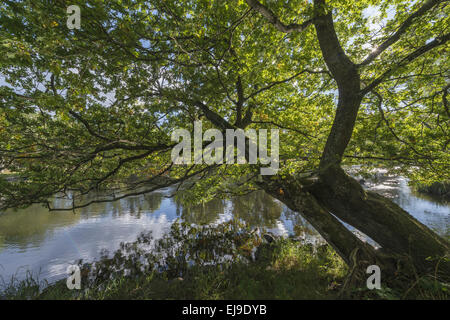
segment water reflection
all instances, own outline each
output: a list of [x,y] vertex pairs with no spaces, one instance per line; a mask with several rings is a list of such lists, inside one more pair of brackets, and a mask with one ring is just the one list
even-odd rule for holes
[[408,180],[403,177],[396,177],[383,174],[379,174],[375,181],[366,182],[367,189],[377,192],[391,199],[408,212],[421,222],[434,230],[441,235],[448,237],[450,234],[450,206],[448,202],[429,196],[415,192],[408,186]]
[[[79,259],[91,261],[98,257],[101,249],[116,250],[121,242],[134,241],[140,232],[149,231],[157,238],[167,231],[173,221],[179,218],[190,223],[201,224],[219,223],[236,217],[255,227],[265,227],[275,234],[286,236],[290,234],[295,235],[308,242],[323,242],[323,240],[303,218],[263,192],[256,192],[229,200],[215,199],[205,204],[185,205],[175,198],[166,197],[172,191],[168,189],[162,191],[109,203],[100,203],[72,212],[48,212],[45,208],[36,205],[25,210],[9,211],[0,214],[0,276],[7,280],[18,271],[17,277],[22,279],[25,270],[18,267],[25,267],[36,273],[40,272],[40,277],[52,281],[66,276],[66,267]],[[367,188],[387,195],[412,214],[419,220],[445,236],[449,236],[449,205],[421,197],[411,192],[404,178],[385,177],[376,182],[366,184]],[[67,205],[60,199],[55,199],[55,206]]]
[[263,226],[269,228],[275,228],[278,220],[279,220],[283,211],[284,207],[280,202],[276,201],[264,192],[260,191],[256,191],[244,196],[236,197],[230,200],[214,199],[206,203],[188,206],[184,205],[180,202],[175,200],[176,210],[178,216],[189,223],[204,224],[210,224],[222,220],[227,216],[231,216],[244,221],[252,226]]
[[214,222],[218,219],[220,214],[227,212],[227,201],[220,199],[214,199],[206,203],[202,203],[200,204],[183,206],[181,201],[174,199],[176,210],[177,216],[181,218],[185,221],[189,223],[202,224],[209,224]]
[[66,212],[50,212],[45,208],[37,205],[25,210],[20,210],[16,212],[10,211],[5,213],[0,216],[0,250],[4,249],[6,245],[12,245],[16,246],[22,250],[29,246],[38,246],[55,228],[77,224],[80,220],[82,216]]

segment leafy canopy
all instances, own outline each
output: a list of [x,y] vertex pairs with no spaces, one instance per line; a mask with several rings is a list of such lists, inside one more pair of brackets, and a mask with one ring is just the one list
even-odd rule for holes
[[[261,14],[249,6],[250,1],[197,1],[86,0],[70,1],[28,0],[18,1],[4,0],[0,7],[0,171],[16,173],[24,179],[13,180],[0,177],[0,207],[25,206],[35,202],[44,202],[55,193],[74,199],[73,207],[86,205],[93,201],[106,201],[151,190],[195,176],[200,177],[183,196],[194,199],[245,192],[254,189],[255,170],[252,166],[210,165],[174,166],[170,159],[172,131],[177,128],[193,129],[193,121],[202,119],[204,130],[217,126],[207,116],[210,111],[239,128],[280,128],[280,175],[296,175],[316,169],[336,112],[337,86],[323,59],[314,27],[310,26],[301,32],[281,32]],[[362,170],[382,166],[423,181],[449,179],[449,113],[447,100],[449,56],[446,43],[405,64],[401,62],[412,52],[449,31],[448,1],[436,1],[434,7],[415,19],[398,40],[369,63],[361,65],[360,72],[363,85],[368,85],[387,71],[392,70],[363,100],[351,141],[346,150],[344,165],[362,164]],[[393,0],[389,1],[375,0],[353,1],[329,0],[323,9],[332,13],[337,35],[346,53],[353,62],[360,63],[376,48],[395,33],[407,19],[428,1]],[[262,3],[284,23],[304,23],[314,16],[313,2],[304,0],[278,1],[267,0]],[[70,30],[66,25],[68,5],[81,7],[81,28]],[[104,195],[93,200],[85,196],[96,189]]]

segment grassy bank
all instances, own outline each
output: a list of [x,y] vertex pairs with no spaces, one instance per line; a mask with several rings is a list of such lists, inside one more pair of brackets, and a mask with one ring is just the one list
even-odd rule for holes
[[119,250],[112,255],[105,252],[102,259],[92,264],[79,264],[82,271],[82,290],[67,290],[65,279],[49,286],[30,277],[22,281],[14,281],[3,286],[0,298],[5,299],[338,299],[342,298],[359,299],[392,299],[407,298],[430,299],[448,299],[446,287],[430,278],[417,279],[400,292],[386,288],[371,291],[364,288],[348,288],[341,290],[349,270],[329,245],[314,248],[291,239],[276,239],[270,243],[238,222],[229,222],[213,227],[189,227],[179,223],[174,224],[169,234],[155,242],[150,235],[143,234],[133,243],[123,244]]
[[447,182],[435,182],[431,184],[417,184],[416,188],[418,192],[422,193],[441,198],[441,199],[448,200],[450,201],[450,181],[445,181]]

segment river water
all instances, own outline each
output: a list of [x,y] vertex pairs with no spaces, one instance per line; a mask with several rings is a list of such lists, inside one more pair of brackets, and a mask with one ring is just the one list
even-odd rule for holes
[[[234,218],[240,219],[255,227],[264,227],[274,234],[282,236],[294,235],[307,242],[320,243],[324,240],[297,214],[263,192],[255,192],[248,195],[227,200],[216,199],[206,204],[186,207],[177,202],[173,197],[166,197],[170,190],[164,190],[150,194],[126,199],[115,202],[98,204],[79,210],[75,214],[71,212],[51,212],[40,206],[33,206],[24,210],[0,212],[0,282],[9,282],[13,276],[17,279],[23,279],[28,271],[42,279],[46,279],[51,282],[67,276],[67,267],[80,259],[88,263],[99,257],[102,249],[113,251],[119,248],[119,243],[134,241],[141,232],[152,231],[153,237],[158,238],[168,231],[172,222],[178,219],[197,224],[219,223]],[[365,182],[364,187],[389,197],[415,217],[444,237],[450,237],[450,204],[412,192],[405,178],[382,176],[373,183]]]

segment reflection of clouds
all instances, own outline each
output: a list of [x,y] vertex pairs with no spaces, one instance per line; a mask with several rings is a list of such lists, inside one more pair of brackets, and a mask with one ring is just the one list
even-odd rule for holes
[[[181,216],[184,220],[192,223],[205,222],[217,224],[236,218],[246,221],[253,227],[267,227],[269,231],[278,236],[286,236],[296,234],[302,242],[317,245],[323,244],[324,240],[301,215],[289,209],[280,202],[263,193],[253,193],[247,196],[227,201],[218,199],[212,203],[186,209],[172,198],[165,198],[162,192],[139,197],[135,197],[111,203],[95,204],[74,214],[70,212],[55,212],[50,214],[41,208],[33,207],[26,210],[0,216],[0,238],[3,243],[3,251],[0,251],[0,273],[7,281],[17,271],[19,266],[27,266],[18,273],[18,278],[24,278],[26,269],[32,270],[34,274],[40,273],[40,279],[54,280],[65,277],[67,266],[81,259],[86,262],[91,262],[98,258],[101,250],[106,249],[110,252],[117,250],[121,242],[134,242],[140,233],[151,231],[154,238],[161,238],[169,229],[173,221]],[[443,235],[449,235],[450,215],[449,205],[437,203],[412,193],[408,186],[406,179],[382,176],[381,172],[377,184],[365,183],[369,190],[390,195],[396,203],[409,212],[420,221]],[[363,239],[370,242],[367,236],[353,229]]]
[[398,188],[394,186],[391,186],[383,184],[384,185],[378,185],[370,188],[370,190],[382,190],[380,191],[389,190],[397,190]]
[[422,223],[426,225],[441,235],[445,236],[449,236],[450,214],[450,205],[447,203],[439,203],[419,194],[413,193],[408,185],[408,180],[402,177],[391,177],[381,176],[378,184],[369,184],[368,190],[370,190],[392,198],[392,200]]
[[288,235],[294,234],[294,222],[286,217],[285,213],[284,211],[280,218],[281,223],[283,224],[285,229],[286,229]]
[[51,274],[55,275],[59,275],[66,274],[67,268],[70,264],[66,263],[62,264],[53,264],[48,267],[48,272]]
[[[165,213],[143,215],[139,220],[127,214],[112,219],[108,216],[82,220],[75,226],[61,228],[55,231],[51,236],[44,240],[39,247],[23,252],[10,247],[0,254],[0,263],[4,268],[1,274],[5,279],[9,279],[16,271],[19,266],[27,266],[34,274],[38,274],[41,267],[40,278],[52,281],[66,276],[66,268],[80,259],[84,261],[93,261],[98,257],[101,250],[105,249],[111,252],[117,250],[121,242],[134,242],[140,233],[150,231],[155,238],[160,238],[168,229],[172,222]],[[22,277],[26,274],[22,272],[17,276]]]
[[224,208],[224,212],[220,214],[214,223],[214,224],[218,224],[223,223],[229,221],[233,219],[232,206],[230,202],[227,202],[226,206]]
[[279,236],[283,236],[285,237],[289,235],[289,233],[285,225],[279,220],[276,223],[276,227],[274,228],[270,228],[267,230],[271,232],[275,235]]

